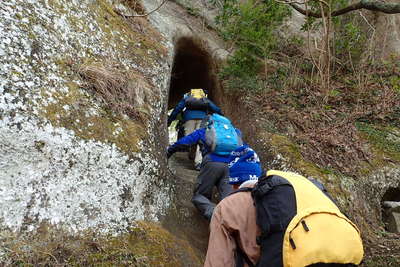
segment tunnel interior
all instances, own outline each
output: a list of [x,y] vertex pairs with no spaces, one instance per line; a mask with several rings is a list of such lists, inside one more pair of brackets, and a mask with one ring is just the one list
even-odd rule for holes
[[213,69],[213,61],[211,56],[201,41],[186,37],[182,37],[176,42],[175,49],[175,54],[171,74],[168,103],[168,109],[174,108],[181,99],[185,93],[194,88],[201,88],[208,91],[208,97],[215,102],[214,98],[215,94],[216,80]]
[[389,187],[383,196],[381,201],[382,205],[382,216],[383,222],[387,231],[392,232],[396,232],[398,231],[395,221],[394,215],[391,209],[386,206],[385,206],[384,202],[388,201],[393,202],[399,202],[400,204],[400,187],[396,188],[397,187]]
[[382,198],[382,202],[387,201],[395,201],[399,202],[400,200],[400,188],[390,187],[385,193]]

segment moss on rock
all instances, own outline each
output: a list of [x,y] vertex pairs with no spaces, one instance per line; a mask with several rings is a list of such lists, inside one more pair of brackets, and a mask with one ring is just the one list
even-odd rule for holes
[[362,136],[367,140],[372,147],[373,151],[375,155],[375,165],[381,165],[383,160],[391,160],[396,162],[400,162],[400,130],[396,127],[386,125],[382,125],[369,123],[360,122],[356,124],[356,128],[360,131]]
[[340,204],[341,208],[347,208],[349,205],[348,201],[349,195],[348,191],[353,185],[354,181],[350,178],[338,173],[331,169],[320,167],[314,163],[304,159],[297,144],[291,141],[288,136],[264,132],[264,139],[269,141],[272,150],[275,155],[281,155],[284,159],[287,166],[290,170],[294,170],[309,178],[315,178],[321,181],[326,187],[328,191]]
[[156,223],[143,222],[138,222],[136,226],[129,229],[129,233],[118,237],[113,237],[102,242],[102,251],[90,254],[85,263],[91,265],[101,264],[105,266],[115,266],[121,264],[136,264],[139,266],[201,266],[200,262],[193,251],[187,243],[174,237],[167,231]]
[[301,154],[299,147],[295,143],[291,142],[287,136],[275,134],[267,134],[269,137],[270,143],[274,151],[278,154],[283,155],[285,159],[289,161],[289,164],[292,168],[302,172],[305,175],[310,176],[317,177],[324,180],[327,180],[327,175],[331,172],[327,169],[323,169],[319,167],[315,164],[311,162],[304,160]]
[[[129,154],[133,152],[138,152],[140,140],[143,140],[147,134],[144,125],[140,122],[134,121],[125,116],[115,114],[101,108],[90,110],[89,96],[83,93],[76,83],[68,83],[69,90],[65,93],[58,92],[50,96],[55,100],[42,108],[42,115],[46,118],[51,121],[54,126],[63,127],[74,131],[75,135],[85,139],[92,139],[103,142],[108,142],[113,143],[123,151]],[[44,96],[47,93],[43,92]]]
[[16,239],[13,233],[2,231],[1,235],[6,253],[2,257],[2,262],[6,262],[12,265],[26,266],[49,265],[88,266],[172,266],[201,266],[201,263],[187,242],[177,238],[156,223],[143,221],[139,221],[125,232],[117,235],[102,236],[92,232],[83,232],[79,234],[73,235],[56,228],[53,226],[43,223],[39,229],[37,235],[27,236]]

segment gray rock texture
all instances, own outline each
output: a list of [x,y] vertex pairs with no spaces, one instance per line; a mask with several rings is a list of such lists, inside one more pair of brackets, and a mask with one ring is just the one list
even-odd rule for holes
[[388,231],[394,233],[400,233],[400,212],[391,211],[388,217],[387,228]]
[[[159,124],[162,110],[162,102],[149,100],[166,96],[169,76],[168,57],[160,55],[150,47],[146,48],[143,39],[127,33],[128,27],[125,21],[114,12],[111,1],[33,1],[11,0],[0,2],[0,171],[0,227],[15,230],[34,230],[43,222],[63,226],[73,231],[94,228],[104,231],[114,231],[125,228],[130,221],[141,219],[155,220],[166,210],[170,203],[169,186],[160,179],[160,162],[155,149],[158,145],[154,141],[153,129]],[[135,87],[141,97],[148,95],[147,102],[141,101],[132,104],[136,109],[144,108],[151,115],[143,125],[122,115],[109,114],[101,98],[93,97],[93,91],[88,90],[77,68],[88,65],[105,64],[114,63],[119,70],[139,73],[133,82],[143,81]],[[151,60],[145,61],[138,60],[142,52]],[[136,54],[131,51],[136,47]]]

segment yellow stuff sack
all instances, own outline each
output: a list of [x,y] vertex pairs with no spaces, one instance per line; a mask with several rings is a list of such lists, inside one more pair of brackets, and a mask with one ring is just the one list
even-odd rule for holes
[[191,89],[190,92],[190,96],[191,96],[198,99],[205,98],[206,96],[206,95],[203,89]]

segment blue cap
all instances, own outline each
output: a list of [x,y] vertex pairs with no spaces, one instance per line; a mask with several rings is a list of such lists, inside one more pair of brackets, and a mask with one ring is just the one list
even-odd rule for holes
[[229,169],[229,184],[241,184],[248,180],[257,180],[261,176],[262,172],[261,165],[258,156],[254,150],[247,145],[244,145],[231,152],[228,165]]

